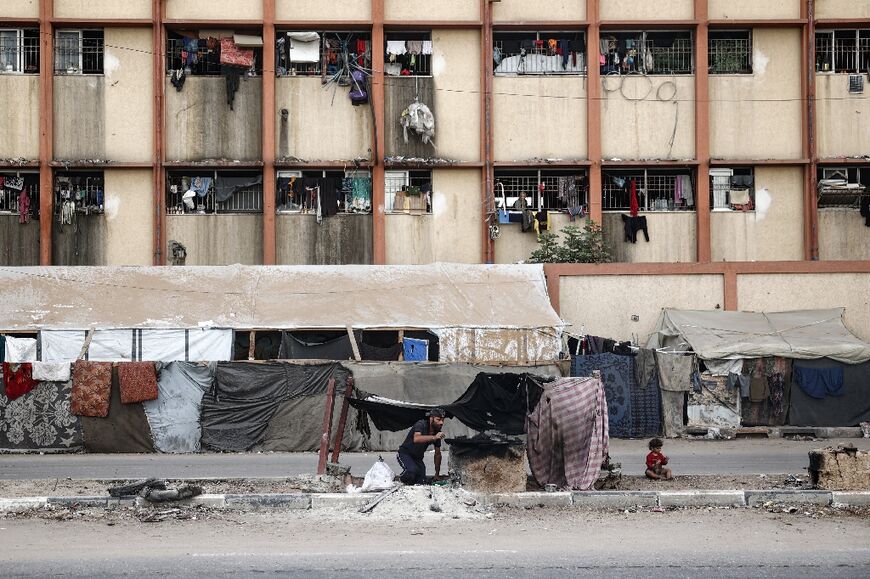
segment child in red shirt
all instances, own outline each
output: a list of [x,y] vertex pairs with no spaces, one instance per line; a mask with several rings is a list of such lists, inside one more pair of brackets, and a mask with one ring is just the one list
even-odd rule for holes
[[649,448],[651,452],[646,456],[646,476],[651,479],[657,480],[662,479],[668,480],[672,479],[672,473],[670,469],[665,467],[668,463],[668,458],[661,452],[663,445],[662,439],[654,438],[649,443]]

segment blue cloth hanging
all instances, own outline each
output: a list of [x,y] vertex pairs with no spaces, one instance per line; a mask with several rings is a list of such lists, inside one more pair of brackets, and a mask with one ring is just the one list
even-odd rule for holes
[[428,348],[429,344],[427,340],[408,338],[403,338],[404,356],[405,361],[428,361]]

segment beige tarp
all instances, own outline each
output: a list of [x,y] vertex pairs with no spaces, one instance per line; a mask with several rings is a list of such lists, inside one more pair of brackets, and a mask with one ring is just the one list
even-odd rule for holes
[[649,347],[657,348],[666,346],[682,350],[693,350],[701,359],[730,359],[768,357],[775,356],[800,359],[830,358],[844,363],[855,364],[870,361],[870,344],[864,343],[849,331],[843,321],[844,307],[835,309],[780,312],[748,312],[696,311],[669,309],[663,310],[657,329],[650,338]]

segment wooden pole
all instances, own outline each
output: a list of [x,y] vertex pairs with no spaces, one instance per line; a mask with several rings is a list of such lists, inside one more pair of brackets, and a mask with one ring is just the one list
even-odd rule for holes
[[331,433],[333,417],[333,410],[335,391],[335,378],[330,378],[327,387],[327,396],[324,415],[317,473],[319,475],[325,474],[329,448],[329,442],[331,438]]
[[353,394],[354,382],[353,377],[348,377],[341,410],[334,444],[331,462],[338,463],[341,450],[342,443],[346,428],[347,418],[349,410],[349,397]]

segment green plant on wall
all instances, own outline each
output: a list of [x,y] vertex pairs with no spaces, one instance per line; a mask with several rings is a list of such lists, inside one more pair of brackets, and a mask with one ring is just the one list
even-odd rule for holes
[[611,262],[611,257],[605,245],[601,225],[587,218],[583,229],[573,226],[565,226],[561,232],[565,239],[559,244],[559,234],[547,231],[541,233],[538,240],[538,246],[531,254],[528,261],[532,263],[607,263]]

